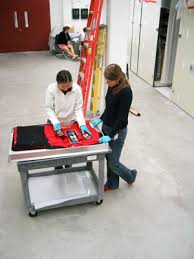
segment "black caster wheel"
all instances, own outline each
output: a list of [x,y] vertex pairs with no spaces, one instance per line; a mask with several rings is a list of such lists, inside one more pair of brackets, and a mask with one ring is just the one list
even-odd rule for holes
[[30,211],[28,215],[31,217],[35,217],[39,214],[35,211]]
[[96,203],[96,205],[99,205],[103,203],[103,200],[97,200]]

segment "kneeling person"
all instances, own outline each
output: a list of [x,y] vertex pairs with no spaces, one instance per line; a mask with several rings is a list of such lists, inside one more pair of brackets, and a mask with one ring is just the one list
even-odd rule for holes
[[47,89],[46,94],[45,109],[48,117],[48,121],[52,123],[55,131],[58,136],[63,136],[63,133],[61,129],[61,124],[68,125],[72,123],[73,121],[77,121],[83,135],[87,134],[92,135],[86,125],[85,119],[83,113],[83,101],[82,94],[80,86],[73,82],[71,73],[66,70],[62,70],[57,74],[56,78],[56,82],[49,85]]

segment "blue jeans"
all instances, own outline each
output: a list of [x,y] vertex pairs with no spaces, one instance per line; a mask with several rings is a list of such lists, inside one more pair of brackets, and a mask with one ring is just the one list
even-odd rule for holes
[[[109,144],[113,152],[106,155],[107,165],[107,179],[106,186],[110,188],[111,189],[115,189],[119,187],[119,177],[121,177],[124,181],[129,182],[133,180],[133,174],[131,170],[124,165],[119,161],[121,153],[124,143],[127,133],[127,127],[121,130],[120,130],[118,134],[118,138],[115,140],[110,141]],[[102,126],[102,130],[105,135],[109,135],[110,130],[111,132],[111,127],[108,126],[103,124]]]

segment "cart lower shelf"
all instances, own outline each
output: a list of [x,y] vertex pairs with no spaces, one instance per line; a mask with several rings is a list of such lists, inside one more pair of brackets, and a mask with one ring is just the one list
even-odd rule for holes
[[70,173],[63,173],[55,175],[44,176],[34,177],[30,177],[28,181],[30,198],[33,205],[35,211],[43,209],[47,209],[57,207],[61,207],[67,205],[71,205],[83,203],[88,202],[97,201],[97,188],[92,175],[88,169],[83,171],[76,172]]

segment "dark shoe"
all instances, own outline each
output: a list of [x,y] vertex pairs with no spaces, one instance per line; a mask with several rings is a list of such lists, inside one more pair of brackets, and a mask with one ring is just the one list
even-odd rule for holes
[[129,184],[133,184],[135,182],[137,174],[137,170],[136,169],[132,169],[134,170],[131,170],[132,174],[132,180],[127,183]]
[[59,166],[55,167],[56,170],[61,169],[63,169],[63,166]]

